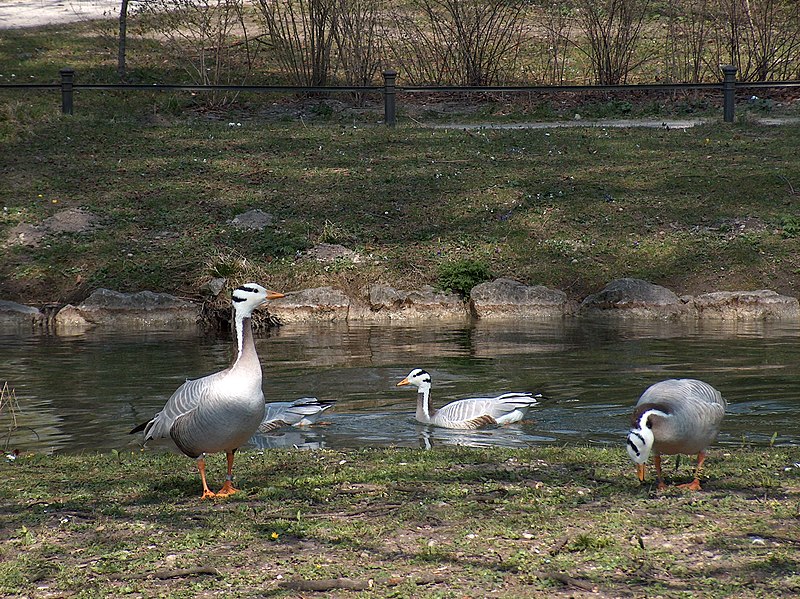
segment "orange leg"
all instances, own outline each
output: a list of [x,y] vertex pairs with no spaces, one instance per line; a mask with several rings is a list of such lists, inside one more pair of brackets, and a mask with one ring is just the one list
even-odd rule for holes
[[200,473],[201,478],[203,487],[203,493],[201,499],[213,498],[217,495],[211,491],[207,485],[206,476],[205,462],[202,456],[197,459],[197,463],[198,469]]
[[697,459],[697,463],[695,471],[695,476],[693,481],[689,483],[678,485],[679,488],[687,489],[693,491],[697,491],[701,490],[700,480],[699,479],[701,471],[705,458],[705,453],[701,451],[698,455]]
[[225,482],[222,488],[217,492],[217,496],[228,496],[238,491],[238,489],[234,488],[232,482],[233,478],[232,469],[233,471],[234,453],[235,452],[231,451],[226,453],[227,461],[227,473]]
[[662,473],[662,462],[660,454],[656,454],[654,457],[654,465],[657,476],[657,490],[664,490],[667,486],[664,481]]

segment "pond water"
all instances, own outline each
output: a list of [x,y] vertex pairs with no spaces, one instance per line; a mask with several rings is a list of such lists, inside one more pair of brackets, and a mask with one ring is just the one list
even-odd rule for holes
[[[469,325],[288,325],[256,337],[264,372],[264,390],[268,401],[285,401],[308,395],[338,401],[326,414],[325,425],[304,430],[292,428],[253,438],[253,445],[264,448],[284,446],[340,448],[374,446],[428,447],[443,444],[523,446],[552,443],[623,444],[633,404],[648,385],[668,377],[697,377],[718,387],[730,404],[719,443],[733,445],[800,444],[800,401],[796,392],[800,375],[800,325],[796,323],[677,323],[659,322],[614,323],[579,319],[547,322],[477,323]],[[94,332],[68,338],[42,334],[0,335],[0,385],[6,382],[16,398],[16,428],[13,433],[7,404],[0,415],[0,447],[43,452],[103,451],[138,447],[142,437],[126,434],[133,426],[150,418],[182,382],[226,367],[232,355],[231,337],[190,332]],[[414,367],[426,368],[433,377],[432,402],[437,406],[461,397],[513,391],[540,391],[550,399],[535,409],[533,420],[507,427],[465,432],[425,427],[414,422],[415,388],[394,386]]]

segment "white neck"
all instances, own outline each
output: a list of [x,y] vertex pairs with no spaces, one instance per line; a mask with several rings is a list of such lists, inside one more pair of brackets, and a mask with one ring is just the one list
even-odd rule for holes
[[430,383],[422,383],[418,388],[418,411],[421,411],[425,416],[432,417],[433,415],[433,410],[430,404],[429,396],[431,387]]

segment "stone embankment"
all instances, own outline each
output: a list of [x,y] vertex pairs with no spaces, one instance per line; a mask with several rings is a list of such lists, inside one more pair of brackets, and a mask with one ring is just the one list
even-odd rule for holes
[[[467,301],[455,294],[438,291],[428,285],[416,290],[399,290],[384,284],[369,285],[358,297],[350,297],[339,289],[323,287],[293,292],[269,304],[270,318],[280,323],[313,322],[401,322],[432,320],[455,322],[473,319],[548,319],[574,317],[677,320],[702,319],[733,320],[800,320],[800,305],[797,298],[781,295],[771,290],[714,292],[691,296],[678,296],[667,288],[637,279],[625,278],[612,281],[606,287],[579,303],[570,300],[564,292],[541,286],[528,286],[505,277],[474,286]],[[134,293],[121,293],[105,289],[98,289],[80,304],[38,308],[0,300],[0,330],[48,328],[59,334],[78,333],[94,327],[114,329],[167,329],[194,326],[202,320],[203,305],[166,294],[145,291]],[[216,284],[215,289],[219,294],[224,285]]]

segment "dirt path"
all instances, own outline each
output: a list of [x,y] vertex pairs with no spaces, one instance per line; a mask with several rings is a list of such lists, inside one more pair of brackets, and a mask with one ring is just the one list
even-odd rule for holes
[[0,30],[33,27],[51,24],[64,23],[91,19],[115,17],[119,9],[119,0],[4,0],[0,5]]

